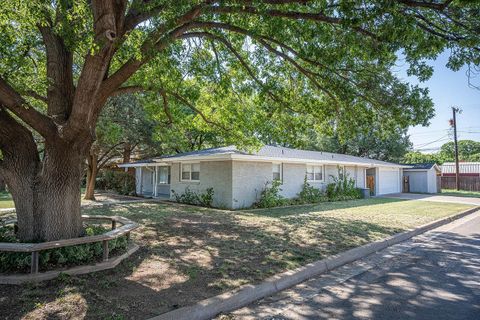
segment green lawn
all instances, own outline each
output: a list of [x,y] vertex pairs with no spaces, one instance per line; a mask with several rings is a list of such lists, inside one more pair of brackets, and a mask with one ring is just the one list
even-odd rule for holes
[[0,209],[5,208],[13,208],[14,206],[14,204],[10,194],[9,193],[0,191]]
[[454,189],[442,189],[441,195],[457,196],[466,197],[471,197],[480,198],[480,192],[476,191],[468,191],[460,190],[458,191]]
[[372,199],[260,210],[226,211],[157,203],[128,204],[85,209],[84,213],[98,215],[121,215],[140,223],[142,227],[133,234],[134,240],[141,245],[140,251],[113,270],[82,276],[50,281],[35,285],[15,286],[0,286],[0,314],[8,314],[13,318],[38,319],[56,318],[120,319],[129,318],[144,319],[215,295],[243,284],[258,282],[272,275],[411,228],[467,209],[472,206],[459,204],[419,201],[407,201],[376,198]]

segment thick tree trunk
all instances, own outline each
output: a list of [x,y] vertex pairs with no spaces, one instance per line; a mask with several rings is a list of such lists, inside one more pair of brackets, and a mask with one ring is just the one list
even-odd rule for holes
[[98,162],[97,155],[92,150],[91,152],[87,158],[87,170],[86,185],[86,189],[84,199],[87,200],[95,200],[95,194],[94,196],[96,179],[98,172]]
[[80,208],[81,200],[81,190],[82,164],[84,157],[82,148],[76,148],[56,142],[54,147],[47,144],[46,153],[43,163],[43,168],[41,176],[41,181],[37,188],[37,201],[34,205],[36,215],[40,218],[38,228],[40,239],[51,240],[70,238],[80,236],[83,231]]
[[5,191],[5,182],[2,176],[0,174],[0,191]]
[[[123,163],[129,163],[131,159],[131,156],[132,152],[136,145],[132,146],[130,143],[126,142],[124,145],[123,154]],[[132,167],[130,167],[125,171],[132,175],[135,175],[135,169]]]
[[83,144],[81,148],[77,148],[73,145],[58,140],[54,143],[46,142],[45,154],[42,162],[38,162],[38,156],[33,148],[34,153],[29,158],[21,155],[16,156],[18,161],[8,163],[4,171],[6,183],[12,195],[15,205],[18,223],[18,237],[23,242],[50,241],[81,236],[83,232],[80,203],[81,199],[81,190],[80,186],[82,173],[82,164],[84,157],[83,147],[89,143]]

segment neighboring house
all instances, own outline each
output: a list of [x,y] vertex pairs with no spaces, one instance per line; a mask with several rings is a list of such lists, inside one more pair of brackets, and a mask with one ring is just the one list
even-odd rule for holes
[[[459,175],[462,176],[469,176],[480,177],[480,162],[460,162],[459,165]],[[441,167],[441,175],[444,176],[452,176],[452,177],[456,175],[456,167],[454,162],[446,162],[448,163],[444,163]]]
[[[480,162],[459,162],[459,186],[460,190],[473,191],[480,191]],[[444,163],[441,167],[441,185],[443,189],[455,189],[457,185],[456,182],[456,168],[455,163]]]
[[142,195],[156,197],[167,197],[173,199],[172,190],[182,194],[187,187],[196,192],[203,192],[211,186],[214,190],[214,206],[235,209],[249,207],[258,200],[261,193],[265,186],[274,179],[282,180],[281,193],[284,197],[293,198],[301,191],[306,176],[310,185],[323,189],[328,183],[332,182],[332,176],[338,176],[338,167],[342,168],[355,182],[358,188],[367,188],[367,179],[374,195],[380,195],[400,192],[402,183],[402,169],[408,166],[365,158],[333,153],[310,151],[271,146],[264,146],[258,152],[252,153],[243,152],[232,146],[228,146],[162,157],[131,163],[118,165],[124,168],[134,167],[136,171],[136,193]]
[[409,168],[404,168],[403,173],[404,179],[403,192],[424,193],[437,193],[441,191],[440,182],[439,176],[441,172],[441,170],[439,166],[433,163],[428,163],[424,164],[411,164]]

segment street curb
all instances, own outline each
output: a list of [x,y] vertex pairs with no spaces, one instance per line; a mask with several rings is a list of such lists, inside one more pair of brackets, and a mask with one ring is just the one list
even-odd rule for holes
[[210,319],[222,313],[227,313],[247,305],[262,298],[269,296],[305,281],[310,278],[317,276],[321,274],[362,258],[376,252],[409,239],[413,237],[444,225],[478,211],[480,207],[477,206],[457,214],[450,216],[428,223],[417,228],[394,235],[382,240],[376,241],[306,265],[301,267],[278,274],[256,285],[248,284],[228,292],[200,301],[195,304],[164,313],[149,320],[203,320]]

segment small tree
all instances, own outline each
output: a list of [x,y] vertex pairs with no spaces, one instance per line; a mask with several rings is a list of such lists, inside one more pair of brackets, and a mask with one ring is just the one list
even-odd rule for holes
[[123,163],[129,162],[132,152],[139,147],[146,149],[150,148],[155,149],[156,145],[154,138],[155,123],[151,119],[140,104],[138,98],[131,94],[127,94],[111,98],[100,116],[96,131],[97,140],[93,144],[87,157],[87,171],[85,199],[94,200],[94,196],[95,184],[98,172],[110,162],[113,158],[120,158]]

